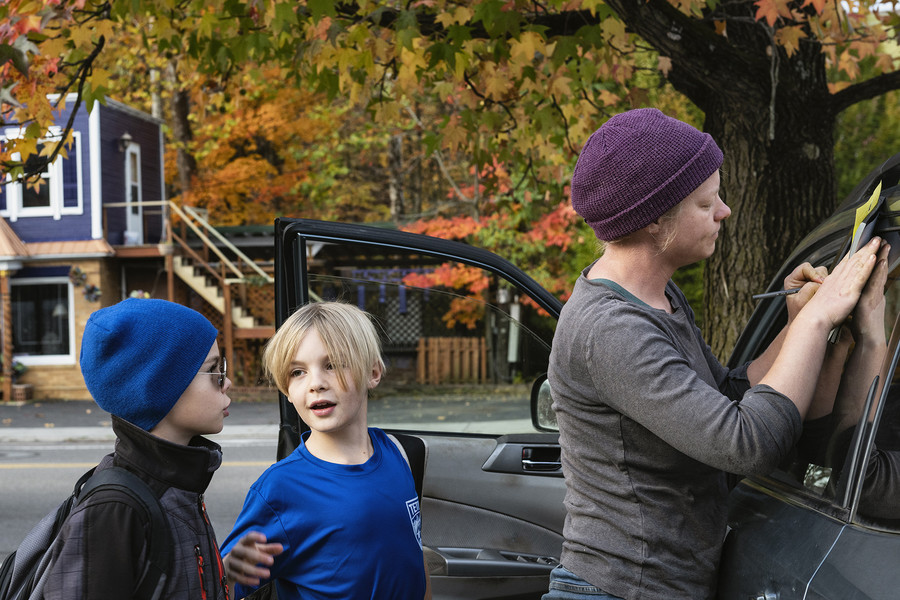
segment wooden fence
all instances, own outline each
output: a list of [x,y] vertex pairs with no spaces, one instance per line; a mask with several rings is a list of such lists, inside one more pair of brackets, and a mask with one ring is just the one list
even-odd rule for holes
[[486,378],[486,347],[484,338],[430,337],[419,339],[417,350],[417,382],[421,384],[466,383],[484,382]]

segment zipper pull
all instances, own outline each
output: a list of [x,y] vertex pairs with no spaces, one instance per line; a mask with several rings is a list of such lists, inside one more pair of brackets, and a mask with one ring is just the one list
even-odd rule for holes
[[201,596],[202,600],[207,600],[207,591],[205,586],[204,571],[204,561],[201,550],[199,545],[195,545],[194,552],[196,557],[199,580],[200,580]]

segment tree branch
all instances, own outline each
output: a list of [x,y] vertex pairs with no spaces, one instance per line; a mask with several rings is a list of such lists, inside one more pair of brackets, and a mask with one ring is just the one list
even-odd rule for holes
[[900,89],[900,71],[895,71],[890,73],[886,73],[848,87],[833,95],[832,100],[835,115],[836,114],[853,105],[864,100],[868,100],[890,91]]

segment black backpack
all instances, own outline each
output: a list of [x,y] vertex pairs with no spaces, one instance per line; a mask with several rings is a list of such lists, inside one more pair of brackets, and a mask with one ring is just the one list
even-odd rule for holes
[[171,535],[168,524],[158,499],[146,483],[138,477],[125,469],[115,466],[95,472],[95,467],[85,473],[77,482],[71,496],[61,503],[58,508],[47,515],[28,533],[17,549],[5,559],[0,570],[0,600],[28,600],[34,592],[43,587],[43,578],[49,565],[49,551],[59,534],[64,522],[74,507],[99,490],[115,489],[128,494],[144,508],[151,522],[151,537],[149,542],[148,563],[139,581],[133,597],[144,600],[157,600],[161,596],[173,559]]

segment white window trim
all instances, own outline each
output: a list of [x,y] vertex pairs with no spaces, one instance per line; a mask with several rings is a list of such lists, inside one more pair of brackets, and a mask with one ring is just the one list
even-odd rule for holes
[[83,182],[83,161],[81,160],[82,140],[82,135],[80,131],[72,131],[72,138],[73,142],[71,148],[67,150],[69,160],[75,160],[76,169],[77,193],[77,203],[75,207],[65,208],[64,203],[63,192],[62,187],[63,183],[62,166],[62,160],[57,160],[60,164],[60,189],[59,204],[62,215],[80,215],[84,213]]
[[[125,149],[125,188],[124,197],[126,205],[126,232],[130,232],[136,236],[133,243],[143,244],[143,219],[141,161],[141,146],[131,141]],[[132,203],[136,208],[138,214],[132,214]],[[137,191],[136,198],[131,196],[134,187]],[[135,171],[132,167],[132,156],[137,167]],[[125,244],[130,243],[126,239]]]
[[19,355],[14,352],[14,359],[27,366],[52,365],[75,365],[75,354],[74,287],[68,277],[36,277],[34,278],[10,279],[10,286],[18,286],[65,283],[67,287],[68,305],[69,352],[65,354],[49,355]]
[[[50,203],[49,207],[29,208],[21,207],[23,183],[11,182],[6,184],[6,210],[0,212],[0,216],[6,217],[13,223],[19,218],[40,217],[51,217],[55,220],[61,219],[62,215],[83,215],[83,171],[80,153],[81,141],[81,132],[73,131],[73,146],[69,151],[69,159],[75,159],[77,183],[77,206],[64,208],[63,188],[62,157],[58,157],[48,168],[48,183],[50,191]],[[45,143],[53,143],[61,134],[61,128],[54,126],[48,132],[48,136],[39,142]],[[6,129],[5,139],[13,139],[21,136],[21,129]],[[20,155],[14,154],[14,160],[20,160]]]

